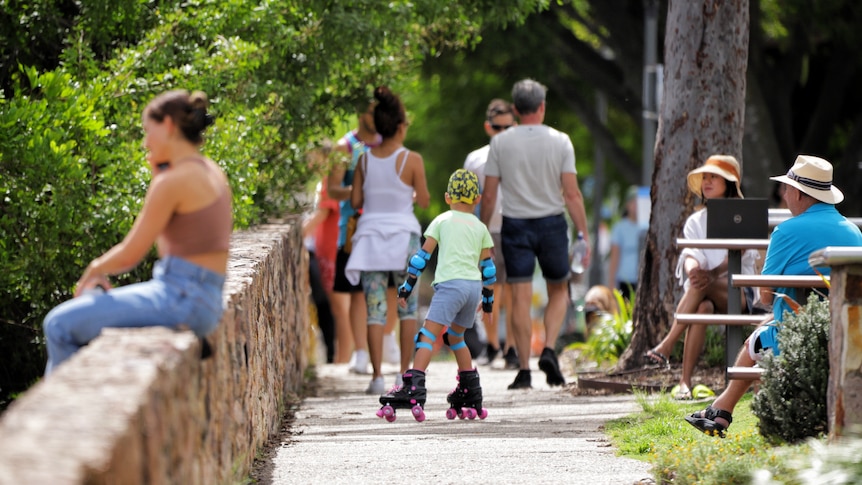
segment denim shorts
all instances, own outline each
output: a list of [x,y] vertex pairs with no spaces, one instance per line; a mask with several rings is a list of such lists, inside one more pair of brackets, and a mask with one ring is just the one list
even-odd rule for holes
[[168,256],[155,263],[152,280],[115,288],[101,294],[86,294],[62,303],[49,312],[43,323],[48,353],[46,374],[100,334],[103,328],[162,326],[172,328],[187,327],[200,337],[206,336],[216,329],[223,312],[222,288],[225,280],[224,276],[174,256]]
[[564,215],[560,214],[536,219],[517,219],[503,216],[501,235],[501,243],[504,256],[508,283],[532,282],[537,257],[545,281],[553,283],[567,281],[570,273],[568,257],[569,231]]
[[448,326],[454,324],[466,328],[472,328],[474,324],[474,319],[481,300],[482,282],[477,281],[455,279],[442,282],[434,285],[435,292],[426,315],[425,320]]

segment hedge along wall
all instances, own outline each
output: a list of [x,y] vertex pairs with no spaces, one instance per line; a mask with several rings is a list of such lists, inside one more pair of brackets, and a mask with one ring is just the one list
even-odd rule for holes
[[288,396],[299,391],[308,359],[309,338],[307,257],[301,239],[298,220],[281,225],[268,225],[233,234],[225,292],[226,309],[217,331],[208,338],[215,354],[201,361],[199,340],[191,333],[158,328],[108,330],[13,403],[0,419],[0,484],[216,484],[241,482],[251,467],[256,451],[278,430]]

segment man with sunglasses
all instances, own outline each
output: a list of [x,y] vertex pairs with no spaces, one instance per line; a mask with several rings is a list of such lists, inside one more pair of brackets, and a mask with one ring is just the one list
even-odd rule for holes
[[[497,271],[497,282],[494,286],[496,303],[493,307],[490,320],[491,324],[486,327],[487,345],[484,356],[477,359],[480,364],[490,365],[501,349],[498,332],[500,309],[506,314],[506,341],[504,349],[505,368],[517,369],[519,365],[514,346],[514,339],[510,337],[512,333],[511,290],[510,285],[506,284],[505,264],[502,251],[498,250],[494,253],[494,260]],[[496,97],[488,104],[484,125],[485,132],[490,138],[516,125],[513,109],[510,103]],[[490,146],[486,145],[471,152],[465,159],[464,168],[475,173],[478,178],[481,191],[485,183],[485,167]],[[501,240],[500,234],[502,221],[501,203],[502,198],[498,196],[488,227],[496,248],[500,248]],[[468,330],[467,338],[469,342],[470,333],[476,334],[475,325]],[[477,205],[477,217],[479,217],[482,204]]]
[[545,341],[538,367],[546,374],[548,386],[565,385],[554,348],[567,310],[569,270],[568,249],[570,233],[564,212],[568,212],[577,230],[583,233],[587,247],[583,259],[585,267],[590,257],[589,234],[583,198],[577,182],[574,148],[569,136],[544,124],[546,87],[531,79],[525,79],[514,84],[512,95],[515,113],[520,119],[519,125],[501,132],[491,140],[485,174],[481,220],[490,224],[499,189],[503,193],[501,237],[508,283],[512,286],[513,332],[521,368],[509,389],[531,388],[530,359],[532,324],[530,310],[532,299],[532,281],[537,257],[547,287],[548,301],[544,313]]

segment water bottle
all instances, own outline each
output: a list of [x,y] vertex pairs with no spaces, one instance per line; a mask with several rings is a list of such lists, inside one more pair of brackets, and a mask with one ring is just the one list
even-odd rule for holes
[[578,236],[577,239],[572,246],[571,255],[571,271],[575,274],[582,274],[585,270],[583,263],[583,258],[586,251],[586,244],[582,232],[578,232]]

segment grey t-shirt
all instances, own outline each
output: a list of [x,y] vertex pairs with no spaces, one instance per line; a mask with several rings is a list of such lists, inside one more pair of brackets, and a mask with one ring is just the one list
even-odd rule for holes
[[543,124],[541,125],[518,125],[507,130],[492,138],[487,163],[485,167],[485,176],[499,176],[503,201],[502,210],[503,216],[520,219],[533,219],[562,213],[566,210],[562,192],[561,173],[576,173],[574,148],[568,135]]

